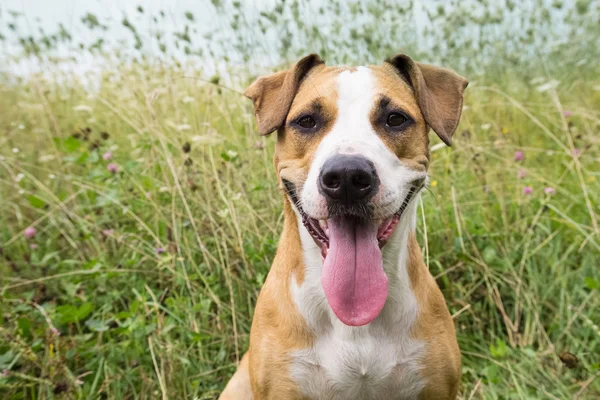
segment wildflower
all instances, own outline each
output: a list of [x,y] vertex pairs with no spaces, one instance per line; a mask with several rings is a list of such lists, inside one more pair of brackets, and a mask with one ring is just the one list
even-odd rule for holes
[[34,243],[32,243],[28,246],[31,247],[29,248],[33,250],[38,248],[38,245]]
[[191,125],[187,124],[181,124],[176,126],[176,130],[180,131],[189,130],[192,128]]
[[56,177],[56,175],[54,174],[50,174],[48,175],[49,179],[55,179]]
[[533,190],[530,186],[526,186],[524,187],[523,188],[523,194],[528,195],[532,194]]
[[55,159],[56,158],[55,156],[50,154],[51,155],[42,155],[39,159],[39,161],[43,163],[51,161]]
[[156,248],[156,253],[157,255],[161,255],[161,254],[165,253],[165,249],[161,247],[157,247],[159,248]]
[[432,188],[433,187],[436,187],[438,184],[437,180],[433,180],[431,183]]
[[102,232],[104,236],[112,236],[114,234],[114,230],[112,229],[104,229]]
[[93,110],[92,107],[89,106],[84,104],[81,104],[74,107],[73,108],[74,111],[81,111],[90,112]]
[[229,150],[225,153],[230,157],[228,158],[233,159],[237,157],[238,155],[238,153],[232,150]]
[[514,154],[514,160],[518,162],[518,161],[522,161],[524,157],[524,155],[523,151],[516,151]]
[[16,175],[15,180],[16,182],[20,182],[24,177],[24,174],[22,173],[20,173]]
[[563,116],[566,118],[570,117],[574,114],[570,111],[566,110],[563,111]]
[[107,170],[112,173],[115,174],[117,173],[119,169],[118,165],[114,163],[111,163],[107,165]]
[[556,192],[555,188],[551,187],[547,187],[544,189],[544,193],[548,195],[552,195],[556,193]]
[[108,160],[112,159],[113,154],[111,153],[113,152],[109,151],[105,153],[104,152],[103,158],[104,160]]
[[572,151],[572,156],[574,157],[578,157],[581,153],[579,149],[578,148],[574,148]]
[[524,169],[520,169],[517,174],[518,179],[525,179],[523,178],[527,177],[527,171]]
[[24,231],[24,235],[27,239],[31,239],[36,236],[37,232],[35,228],[31,226],[29,227],[27,227]]
[[16,148],[16,147],[12,149],[12,152],[16,154],[17,152],[18,154],[20,150],[18,149],[20,148]]
[[559,81],[555,80],[551,80],[541,85],[536,88],[538,92],[546,92],[552,89],[555,89],[560,83]]
[[50,328],[52,329],[50,329],[52,333],[56,336],[60,336],[61,335],[59,330],[57,328],[53,327]]

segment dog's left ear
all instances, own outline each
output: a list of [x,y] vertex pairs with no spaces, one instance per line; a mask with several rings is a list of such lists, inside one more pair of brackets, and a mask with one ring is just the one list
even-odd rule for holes
[[433,129],[443,142],[451,147],[452,141],[452,136],[457,127],[461,115],[463,102],[463,93],[468,84],[467,80],[449,69],[414,62],[411,58],[403,54],[399,54],[385,61],[394,67],[405,81],[414,89],[419,106],[427,124]]
[[316,53],[305,57],[299,61],[287,71],[283,71],[270,75],[258,78],[245,90],[244,95],[252,100],[254,104],[254,110],[257,122],[260,135],[267,135],[281,127],[284,123],[298,89],[302,81],[311,69],[324,63]]

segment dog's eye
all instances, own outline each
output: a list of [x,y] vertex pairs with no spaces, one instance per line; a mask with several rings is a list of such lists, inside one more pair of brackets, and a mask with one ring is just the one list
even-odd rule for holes
[[403,125],[408,120],[406,116],[400,113],[390,113],[388,117],[386,122],[387,126],[392,127],[399,127]]
[[314,118],[310,116],[304,116],[297,120],[296,124],[303,128],[307,129],[311,129],[315,127],[316,126],[316,122]]

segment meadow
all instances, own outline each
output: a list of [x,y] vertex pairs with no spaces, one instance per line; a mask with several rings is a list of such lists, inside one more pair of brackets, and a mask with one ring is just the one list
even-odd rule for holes
[[[457,12],[434,9],[429,19],[448,21],[464,30],[478,28],[478,40],[467,44],[459,31],[441,29],[428,39],[446,44],[433,52],[413,41],[401,46],[385,37],[402,34],[386,23],[376,30],[368,22],[385,14],[386,1],[355,2],[364,24],[327,42],[325,33],[292,22],[304,16],[302,7],[280,3],[256,18],[287,20],[291,39],[270,47],[253,47],[261,27],[234,15],[223,15],[235,38],[216,39],[202,53],[216,58],[229,40],[238,50],[238,60],[218,74],[205,75],[194,63],[128,55],[115,59],[108,50],[82,49],[109,60],[110,67],[94,75],[75,76],[55,68],[58,62],[45,55],[66,36],[48,40],[24,39],[19,57],[35,57],[51,64],[45,72],[22,77],[6,70],[0,73],[0,398],[7,399],[216,399],[246,349],[254,305],[273,258],[282,224],[282,195],[273,168],[274,138],[257,135],[251,104],[240,92],[258,74],[283,68],[308,51],[321,52],[329,63],[377,63],[401,49],[417,59],[452,67],[470,79],[462,119],[451,148],[444,147],[432,132],[430,184],[419,201],[417,234],[428,266],[443,292],[455,322],[463,360],[461,399],[598,399],[600,395],[600,78],[597,28],[599,5],[593,2],[567,2],[564,22],[574,30],[528,34],[524,25],[522,38],[504,36],[498,21],[471,20],[457,26]],[[253,65],[252,54],[276,53],[275,62]],[[144,45],[141,32],[133,31],[131,46]],[[202,52],[193,49],[183,51],[191,60]],[[335,5],[321,14],[335,20]],[[534,27],[544,23],[542,7]],[[565,40],[550,49],[556,35]],[[495,46],[504,37],[504,47]]]

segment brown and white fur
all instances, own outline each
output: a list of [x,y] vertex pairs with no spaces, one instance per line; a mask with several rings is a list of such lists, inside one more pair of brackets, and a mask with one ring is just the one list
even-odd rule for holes
[[[260,134],[278,131],[274,162],[283,192],[285,221],[274,262],[258,299],[252,325],[249,350],[220,398],[224,400],[309,399],[455,399],[458,392],[461,364],[454,326],[441,292],[424,263],[416,237],[416,211],[419,194],[407,197],[414,183],[426,181],[429,162],[429,128],[433,129],[449,146],[461,114],[463,93],[468,81],[449,70],[414,62],[406,55],[397,55],[381,65],[355,68],[326,66],[317,55],[311,55],[299,61],[291,69],[257,79],[244,93],[253,100]],[[320,249],[303,223],[302,212],[314,220],[326,220],[328,216],[327,202],[317,188],[318,173],[328,158],[340,153],[362,155],[373,162],[380,180],[378,192],[370,201],[373,221],[386,220],[404,206],[398,224],[382,249],[383,268],[389,281],[388,295],[382,310],[375,319],[363,326],[347,326],[338,319],[327,301],[321,282],[323,260]],[[391,132],[379,117],[389,109],[399,110],[411,120],[403,130]],[[296,121],[305,114],[316,115],[318,126],[308,134],[297,127]],[[298,198],[292,199],[283,182],[292,183]]]

